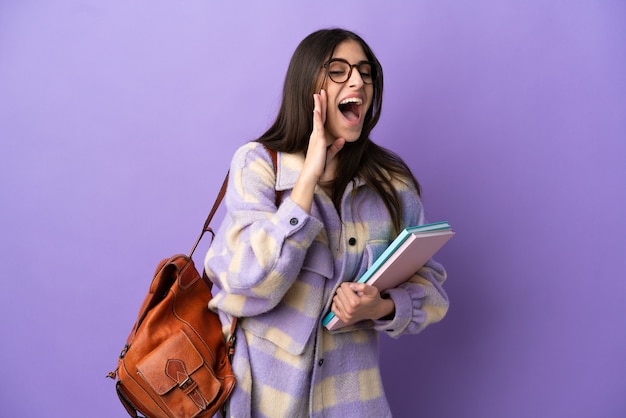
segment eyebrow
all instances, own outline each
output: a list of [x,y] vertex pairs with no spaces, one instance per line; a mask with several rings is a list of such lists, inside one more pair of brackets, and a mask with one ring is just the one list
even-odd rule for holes
[[356,64],[351,64],[349,60],[345,58],[341,57],[332,57],[327,61],[336,60],[342,60],[348,63],[348,64],[355,65],[363,63],[373,63],[373,61],[369,60],[366,58],[355,63]]

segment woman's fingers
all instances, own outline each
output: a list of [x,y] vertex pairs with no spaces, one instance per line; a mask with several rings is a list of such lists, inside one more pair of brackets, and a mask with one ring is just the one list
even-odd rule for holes
[[343,321],[347,323],[354,323],[364,319],[376,319],[381,317],[380,305],[383,301],[380,296],[379,291],[375,287],[360,283],[346,282],[339,286],[333,299],[332,311]]
[[337,138],[329,148],[328,146],[327,153],[327,165],[343,147],[345,143],[345,142],[344,138]]
[[326,120],[327,104],[327,94],[325,90],[321,89],[319,94],[320,110],[321,118],[323,126],[324,125]]
[[324,127],[326,118],[327,100],[326,92],[322,89],[319,94],[314,94],[314,112],[313,129],[313,133],[316,133],[320,135],[319,139],[323,139],[325,143],[325,131]]
[[326,181],[331,181],[335,178],[336,164],[332,161],[345,144],[344,138],[337,138],[329,145],[327,142],[325,126],[327,107],[327,95],[326,91],[322,89],[319,93],[313,95],[314,101],[314,110],[313,127],[309,141],[306,159],[307,166],[316,173],[319,180]]
[[325,93],[323,90],[318,94],[314,94],[314,107],[313,128],[310,137],[305,163],[309,167],[315,172],[318,179],[322,176],[325,168],[327,159],[326,138],[324,124],[326,103],[325,98]]

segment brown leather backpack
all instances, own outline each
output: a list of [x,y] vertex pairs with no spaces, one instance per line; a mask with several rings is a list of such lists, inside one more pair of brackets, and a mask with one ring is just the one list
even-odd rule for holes
[[148,292],[141,307],[137,320],[118,359],[118,368],[107,375],[113,379],[117,378],[116,389],[120,400],[131,417],[140,417],[139,413],[149,417],[211,417],[219,411],[235,387],[235,377],[231,370],[230,359],[234,351],[235,318],[231,327],[230,339],[225,343],[219,316],[207,308],[212,297],[211,290],[212,284],[205,275],[200,275],[191,257],[204,233],[214,234],[209,224],[226,191],[226,178],[201,234],[188,256],[180,254],[161,261],[158,266]]
[[[211,291],[212,283],[205,274],[200,275],[191,258],[205,232],[215,235],[209,225],[225,194],[228,180],[227,175],[204,225],[202,232],[194,244],[188,256],[180,254],[161,261],[157,268],[148,293],[142,305],[135,324],[119,357],[117,369],[107,376],[117,380],[116,389],[120,400],[131,417],[140,417],[139,413],[149,417],[203,418],[211,417],[221,410],[236,384],[230,361],[234,353],[236,318],[232,322],[228,341],[224,340],[221,323],[217,314],[207,308],[212,296]],[[275,172],[277,168],[277,153],[266,147],[272,158]],[[276,206],[280,203],[283,194],[279,190],[276,194]]]

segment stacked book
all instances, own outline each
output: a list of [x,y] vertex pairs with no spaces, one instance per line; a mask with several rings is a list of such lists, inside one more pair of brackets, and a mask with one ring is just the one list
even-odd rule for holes
[[[447,221],[409,227],[405,228],[357,281],[374,286],[381,291],[395,287],[411,278],[454,234]],[[323,325],[330,330],[336,330],[346,325],[330,311],[323,319]]]

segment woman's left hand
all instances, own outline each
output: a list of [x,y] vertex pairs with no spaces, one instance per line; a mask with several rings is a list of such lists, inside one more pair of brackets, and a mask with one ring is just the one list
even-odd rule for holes
[[348,325],[367,319],[375,320],[384,317],[393,313],[395,309],[395,305],[391,299],[382,298],[377,288],[363,283],[345,282],[339,286],[333,300],[331,310],[341,321]]

